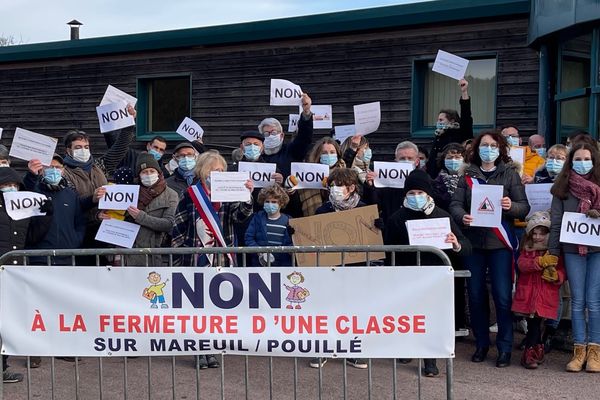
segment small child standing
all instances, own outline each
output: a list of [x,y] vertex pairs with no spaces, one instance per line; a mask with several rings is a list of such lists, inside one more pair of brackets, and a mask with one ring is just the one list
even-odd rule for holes
[[521,365],[528,369],[536,369],[544,360],[544,347],[541,335],[542,319],[557,319],[559,306],[559,289],[565,278],[564,266],[559,258],[548,253],[548,241],[551,222],[549,213],[540,211],[535,213],[528,218],[521,252],[518,261],[518,267],[520,272],[512,305],[512,311],[519,315],[526,317],[528,329],[525,340],[525,348],[521,358]]
[[[259,192],[258,199],[258,203],[263,206],[263,209],[254,215],[246,231],[245,238],[246,245],[250,247],[267,246],[291,246],[292,242],[290,234],[289,222],[290,218],[288,215],[281,213],[281,209],[285,207],[289,201],[289,197],[285,190],[280,186],[276,184],[269,187],[264,188]],[[261,253],[260,255],[252,254],[250,258],[249,266],[292,266],[291,254],[287,253]]]

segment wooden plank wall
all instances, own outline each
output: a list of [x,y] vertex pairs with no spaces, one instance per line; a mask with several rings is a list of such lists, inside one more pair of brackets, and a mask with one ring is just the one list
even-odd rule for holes
[[287,128],[288,114],[297,111],[292,107],[269,107],[269,78],[288,79],[298,84],[313,97],[313,104],[333,104],[334,124],[353,124],[353,105],[381,100],[382,110],[382,123],[379,131],[369,136],[376,160],[391,158],[397,142],[410,137],[411,88],[413,60],[434,56],[439,48],[458,54],[472,54],[478,52],[496,52],[498,61],[497,90],[497,125],[512,122],[518,124],[526,135],[535,133],[537,118],[538,64],[536,52],[526,47],[528,19],[524,16],[510,19],[486,20],[376,32],[351,34],[296,40],[277,41],[230,46],[214,46],[162,51],[64,59],[49,61],[0,64],[0,127],[4,128],[3,144],[9,144],[16,126],[61,138],[70,129],[78,127],[93,135],[92,151],[97,154],[105,151],[104,141],[99,131],[95,110],[107,85],[111,84],[135,95],[137,78],[141,76],[191,72],[193,89],[192,117],[205,128],[206,142],[221,145],[238,146],[240,131],[254,128],[264,116],[275,116]]

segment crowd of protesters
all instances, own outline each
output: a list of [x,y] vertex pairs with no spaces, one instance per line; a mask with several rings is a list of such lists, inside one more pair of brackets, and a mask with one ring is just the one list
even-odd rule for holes
[[[556,328],[562,310],[561,285],[569,281],[574,352],[566,371],[600,371],[600,247],[560,243],[560,228],[564,211],[583,213],[592,218],[600,218],[600,162],[598,144],[587,132],[573,134],[566,145],[556,144],[547,150],[543,135],[529,136],[522,165],[510,158],[510,147],[524,145],[516,125],[474,134],[467,80],[460,80],[460,112],[446,108],[439,112],[432,143],[424,149],[409,140],[398,143],[394,160],[412,167],[403,189],[375,187],[371,160],[376,158],[367,137],[359,133],[339,143],[329,136],[314,140],[310,96],[302,94],[302,111],[295,136],[287,140],[280,121],[268,117],[258,124],[258,130],[241,132],[239,149],[234,150],[231,160],[277,164],[272,186],[257,190],[250,179],[245,185],[252,194],[249,201],[228,203],[208,202],[218,220],[219,235],[201,217],[193,196],[211,196],[211,172],[232,168],[218,151],[208,149],[201,140],[176,144],[167,157],[169,142],[158,135],[147,143],[143,152],[132,150],[133,129],[105,134],[108,150],[101,157],[93,157],[88,134],[80,130],[68,132],[64,138],[65,154],[55,154],[49,166],[35,159],[28,162],[25,174],[13,170],[6,146],[0,148],[0,192],[27,190],[42,193],[49,199],[41,206],[47,215],[14,221],[8,216],[0,195],[0,254],[20,249],[94,248],[107,246],[94,238],[101,221],[112,217],[141,225],[134,247],[147,247],[291,246],[294,232],[289,222],[292,218],[340,212],[368,205],[377,205],[380,217],[372,223],[382,231],[385,244],[409,245],[406,220],[450,218],[451,233],[445,238],[452,248],[446,251],[456,269],[467,269],[472,277],[455,280],[456,329],[470,326],[476,341],[472,362],[485,362],[490,346],[490,313],[488,285],[491,289],[497,324],[497,367],[510,366],[515,318],[525,319],[528,329],[520,362],[525,368],[534,369],[545,359],[544,339]],[[504,187],[502,201],[502,226],[507,236],[500,237],[497,229],[472,226],[471,195],[473,185],[498,184]],[[140,184],[139,202],[124,212],[97,210],[108,182]],[[292,161],[325,164],[330,172],[321,189],[298,189],[296,178],[290,174]],[[531,214],[524,185],[553,182],[551,210]],[[208,254],[197,257],[191,254],[174,257],[175,266],[232,266],[237,260]],[[290,254],[256,254],[243,261],[248,266],[292,266]],[[129,256],[109,261],[128,266],[146,265],[145,256]],[[200,357],[199,368],[219,368],[218,360],[211,355]],[[425,360],[425,376],[439,375],[435,360]],[[7,371],[5,358],[4,382],[22,381],[22,375]],[[72,265],[71,257],[51,257],[52,265]],[[369,368],[363,359],[346,359],[354,368]],[[161,256],[150,256],[149,265],[160,266],[166,262]],[[311,367],[322,367],[327,359],[310,360]],[[31,367],[39,367],[41,359],[31,358]],[[48,264],[45,256],[31,264]],[[416,261],[404,256],[401,263],[411,264]],[[84,258],[76,260],[79,266],[91,262]],[[465,305],[465,285],[469,300]],[[427,264],[440,263],[432,258]],[[468,306],[469,321],[464,317]]]

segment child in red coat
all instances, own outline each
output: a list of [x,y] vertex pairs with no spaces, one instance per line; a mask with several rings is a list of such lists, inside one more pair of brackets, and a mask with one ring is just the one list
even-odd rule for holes
[[559,298],[559,289],[565,278],[564,266],[559,258],[548,253],[548,243],[550,223],[550,216],[548,212],[536,212],[527,220],[526,233],[523,238],[522,249],[518,261],[518,268],[520,272],[512,305],[512,311],[527,318],[528,329],[525,341],[525,348],[520,362],[526,369],[534,369],[544,361],[544,347],[541,337],[542,319],[554,319],[558,318]]

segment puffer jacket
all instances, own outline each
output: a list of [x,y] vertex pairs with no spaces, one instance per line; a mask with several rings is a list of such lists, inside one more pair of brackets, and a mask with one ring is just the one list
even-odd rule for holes
[[469,227],[464,225],[462,220],[465,215],[470,214],[471,206],[471,189],[467,186],[466,177],[468,176],[474,179],[481,179],[491,185],[500,185],[504,186],[503,196],[511,198],[512,204],[511,210],[502,211],[502,218],[512,230],[514,219],[524,219],[530,210],[524,187],[522,183],[515,164],[499,162],[496,169],[488,179],[484,176],[479,166],[472,164],[465,168],[465,176],[461,177],[449,207],[449,211],[452,217],[472,244],[473,249],[480,249],[491,250],[507,248],[494,233],[491,228],[483,227]]
[[[254,215],[245,234],[245,240],[246,246],[253,247],[268,246],[267,229],[268,217],[266,211],[260,211]],[[273,253],[275,261],[270,265],[275,266],[292,266],[292,261],[290,253]],[[248,266],[260,266],[257,254],[251,254],[249,258]],[[284,234],[282,246],[292,246],[292,240],[288,230]],[[286,225],[288,224],[290,219],[288,215],[282,214],[282,216],[286,217]]]

